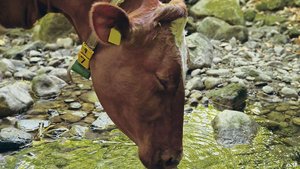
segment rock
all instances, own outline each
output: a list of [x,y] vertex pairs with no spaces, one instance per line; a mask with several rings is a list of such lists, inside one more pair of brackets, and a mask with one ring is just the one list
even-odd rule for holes
[[270,112],[268,115],[267,113],[267,118],[273,121],[280,122],[284,122],[286,118],[286,116],[282,113],[275,111]]
[[32,80],[35,75],[36,77],[36,73],[33,72],[27,69],[22,68],[18,70],[14,75],[15,78],[20,79],[28,80]]
[[264,25],[270,26],[277,25],[286,21],[286,18],[281,17],[277,15],[267,14],[257,14],[254,20],[254,21],[258,22],[259,21],[263,22]]
[[106,113],[100,113],[100,114],[96,121],[92,123],[92,127],[91,125],[92,130],[99,130],[101,131],[106,130],[110,130],[116,127],[115,126],[115,125]]
[[55,51],[59,49],[59,46],[55,43],[48,43],[44,46],[44,50],[46,50]]
[[239,4],[239,1],[235,0],[202,0],[197,3],[191,7],[190,11],[192,15],[202,18],[206,16],[213,16],[219,18],[228,22],[232,24],[239,25],[243,25],[244,23],[244,18],[243,13]]
[[47,99],[48,98],[53,98],[58,96],[61,92],[61,88],[67,85],[64,81],[60,79],[55,76],[47,75],[43,74],[38,76],[37,76],[33,79],[32,84],[32,89],[36,96]]
[[60,117],[62,118],[62,119],[68,122],[74,123],[79,121],[87,116],[87,113],[82,111],[68,111]]
[[274,91],[273,87],[269,86],[265,86],[262,88],[263,92],[265,92],[267,94],[273,94],[274,92]]
[[204,67],[210,67],[212,63],[212,60],[214,56],[214,50],[213,46],[207,37],[199,33],[194,33],[186,37],[187,44],[189,51],[190,57],[190,61],[188,67],[191,69],[200,69]]
[[237,111],[225,110],[217,115],[212,121],[212,125],[216,134],[216,139],[218,143],[225,147],[232,147],[236,145],[245,144],[250,144],[252,139],[253,139],[257,132],[259,127],[257,123],[248,116],[242,112]]
[[67,19],[61,14],[49,13],[51,14],[48,14],[39,21],[40,28],[38,29],[37,30],[36,34],[37,38],[43,41],[50,42],[54,42],[58,39],[57,38],[65,37],[75,30],[73,28],[73,27]]
[[81,102],[72,102],[71,104],[70,102],[69,109],[72,110],[78,110],[83,106],[79,103]]
[[284,97],[291,97],[298,98],[298,94],[296,90],[291,88],[285,87],[283,87],[280,92]]
[[234,84],[230,84],[220,89],[214,90],[215,91],[210,91],[207,95],[212,101],[214,106],[218,109],[221,110],[229,109],[234,110],[241,111],[245,108],[247,96],[247,89],[243,86],[242,85],[233,83]]
[[3,128],[0,133],[0,153],[17,150],[17,149],[21,148],[32,141],[32,137],[30,134],[18,129],[9,127],[10,128]]
[[222,79],[218,78],[209,77],[204,80],[204,85],[206,89],[212,89],[216,87],[220,84],[222,83]]
[[282,9],[285,5],[287,1],[285,0],[261,0],[261,2],[256,5],[256,9],[262,11],[271,10],[275,10]]
[[50,125],[49,121],[36,119],[23,119],[25,120],[21,120],[17,121],[17,127],[22,130],[28,132],[30,132],[35,131],[39,129],[40,125],[42,125],[41,127],[45,128],[49,126]]
[[288,38],[287,35],[281,34],[277,34],[275,35],[271,38],[271,42],[272,42],[276,44],[286,44],[288,42]]
[[69,132],[71,132],[69,133],[73,136],[80,137],[85,137],[85,136],[89,129],[90,128],[78,125],[73,125]]
[[29,86],[27,83],[23,82],[15,82],[17,83],[10,84],[0,89],[0,117],[4,117],[14,115],[12,114],[20,113],[26,110],[33,104],[33,100],[30,94],[29,93]]
[[297,117],[292,119],[293,124],[298,125],[296,126],[300,126],[300,117]]
[[65,81],[66,83],[68,80],[68,78],[67,69],[61,68],[56,68],[52,70],[49,74],[50,75],[56,76],[57,77]]
[[36,42],[29,43],[23,46],[16,46],[11,48],[4,52],[6,53],[2,54],[5,56],[3,57],[14,59],[19,59],[19,60],[24,56],[27,51],[40,49],[40,47],[41,49],[44,45],[45,44],[40,41],[34,41]]
[[229,69],[210,69],[206,71],[206,74],[210,76],[224,76],[229,75],[230,71]]
[[30,59],[32,57],[41,57],[44,55],[40,52],[35,50],[31,50],[29,51],[29,55]]
[[8,71],[9,72],[13,73],[16,69],[15,65],[13,64],[11,60],[7,59],[3,58],[5,59],[1,59],[0,62],[0,72],[4,73]]
[[257,12],[256,11],[252,9],[249,9],[244,12],[244,16],[245,20],[251,22],[255,19]]
[[232,26],[227,23],[226,22],[216,18],[211,17],[207,17],[202,21],[197,23],[197,31],[203,34],[209,38],[220,40],[229,40],[234,37],[239,40],[239,41],[244,42],[248,40],[248,30],[246,27],[238,25],[236,26]]
[[79,97],[83,102],[95,104],[97,102],[99,102],[98,98],[95,92],[94,91],[90,91],[88,92],[87,92],[83,94]]
[[73,40],[70,38],[58,38],[56,42],[56,44],[60,47],[67,48],[71,48],[73,45]]
[[205,87],[201,78],[199,77],[195,77],[193,78],[187,82],[186,87],[185,85],[186,89],[191,90],[201,90],[205,88]]

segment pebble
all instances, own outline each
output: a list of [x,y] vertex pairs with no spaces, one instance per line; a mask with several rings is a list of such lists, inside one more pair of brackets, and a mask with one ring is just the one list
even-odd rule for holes
[[73,102],[71,103],[70,104],[69,109],[72,110],[79,110],[82,106],[80,102]]
[[296,90],[291,88],[285,87],[283,88],[282,88],[280,92],[283,96],[288,97],[293,97],[297,98],[298,96],[298,94]]
[[273,87],[269,86],[265,86],[262,88],[263,92],[265,92],[267,94],[273,94],[274,92],[274,91]]

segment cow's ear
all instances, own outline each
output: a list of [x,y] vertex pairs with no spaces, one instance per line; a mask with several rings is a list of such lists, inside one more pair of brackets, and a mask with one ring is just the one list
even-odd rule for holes
[[91,11],[90,12],[90,23],[92,28],[102,43],[109,43],[107,42],[115,43],[110,41],[111,37],[115,39],[118,41],[122,39],[120,38],[125,38],[128,33],[130,28],[130,24],[128,16],[126,12],[122,9],[117,6],[112,5],[108,3],[105,3],[101,2],[99,3],[95,3],[92,7]]

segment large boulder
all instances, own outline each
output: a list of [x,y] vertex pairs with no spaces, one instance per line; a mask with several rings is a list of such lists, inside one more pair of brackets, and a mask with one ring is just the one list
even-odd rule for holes
[[208,16],[213,16],[221,19],[228,22],[229,23],[235,25],[243,25],[245,21],[244,22],[244,18],[243,13],[239,4],[239,0],[201,0],[193,6],[192,6],[191,10],[191,14],[201,18]]
[[56,42],[57,38],[61,37],[65,37],[75,30],[73,28],[73,27],[67,19],[61,14],[49,13],[51,14],[48,14],[39,21],[38,29],[37,27],[36,30],[36,34],[37,38],[43,41],[50,42]]
[[214,55],[214,48],[212,44],[209,39],[202,34],[200,33],[193,33],[186,38],[190,56],[190,61],[188,66],[190,69],[194,69],[206,67],[210,67],[211,66]]
[[216,138],[217,142],[225,147],[232,147],[235,145],[246,144],[250,144],[252,139],[253,139],[256,134],[258,130],[258,124],[248,116],[242,112],[237,111],[225,110],[217,115],[212,122],[212,125],[214,129],[216,136]]
[[220,40],[229,40],[234,37],[242,42],[244,42],[248,40],[248,30],[246,27],[238,25],[234,26],[229,25],[229,24],[224,21],[217,18],[211,17],[207,17],[202,21],[197,23],[197,31],[204,34],[205,35],[209,38]]
[[25,111],[26,110],[33,104],[33,100],[30,94],[29,93],[29,85],[23,82],[16,82],[16,83],[5,86],[0,89],[0,117],[4,117],[8,116]]
[[245,108],[247,96],[247,88],[237,83],[232,83],[220,89],[214,90],[210,92],[207,94],[210,99],[212,100],[214,107],[215,107],[220,110],[230,109],[233,110],[241,111]]

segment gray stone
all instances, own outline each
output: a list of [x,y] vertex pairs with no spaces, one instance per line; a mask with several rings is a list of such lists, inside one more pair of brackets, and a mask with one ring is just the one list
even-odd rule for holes
[[212,125],[216,134],[216,139],[218,143],[225,147],[232,147],[236,145],[245,144],[250,144],[257,132],[259,127],[257,123],[248,116],[242,112],[237,111],[225,110],[217,115],[212,121]]
[[190,10],[192,15],[203,18],[203,17],[208,16],[213,16],[219,18],[228,22],[232,24],[243,25],[245,21],[244,22],[244,18],[243,13],[239,4],[239,1],[235,0],[202,0],[192,6]]
[[34,50],[38,50],[36,49],[43,48],[41,47],[45,44],[39,41],[35,41],[35,42],[27,44],[23,46],[16,46],[9,49],[4,53],[4,57],[15,59],[19,59],[23,57],[27,51]]
[[72,110],[78,110],[83,106],[78,102],[73,102],[71,103],[70,104],[69,109]]
[[3,128],[0,133],[0,153],[3,152],[16,150],[23,147],[24,146],[32,141],[32,137],[30,134],[18,129],[9,127],[10,128]]
[[78,125],[73,125],[69,132],[71,132],[69,133],[73,136],[80,137],[85,137],[85,136],[89,129],[90,128]]
[[285,87],[283,87],[280,92],[284,97],[293,97],[298,98],[298,94],[296,90],[291,88]]
[[4,73],[8,71],[13,73],[16,69],[15,65],[13,64],[11,60],[7,59],[3,58],[5,59],[1,59],[0,62],[0,72]]
[[65,81],[66,83],[68,80],[68,78],[67,69],[61,68],[56,68],[52,70],[49,74],[49,75],[53,75]]
[[92,127],[91,125],[92,130],[99,130],[101,131],[106,130],[110,130],[114,128],[115,128],[115,124],[113,122],[106,113],[100,113],[100,114],[96,121],[92,123]]
[[206,89],[212,89],[216,87],[220,84],[222,83],[222,79],[219,78],[209,77],[204,80],[204,85]]
[[62,80],[60,79],[55,76],[50,76],[43,74],[38,76],[37,76],[33,79],[32,84],[32,89],[36,96],[47,99],[48,98],[53,98],[58,96],[61,92],[61,88],[65,86],[67,84]]
[[213,46],[207,37],[199,33],[194,33],[186,37],[188,49],[189,47],[190,61],[188,67],[191,69],[200,69],[204,67],[210,67],[212,63],[212,60],[214,56],[214,50]]
[[41,57],[44,55],[40,52],[35,50],[30,50],[29,53],[29,57]]
[[60,47],[67,48],[71,48],[73,45],[73,40],[70,38],[58,38],[56,42],[56,44]]
[[36,77],[36,73],[33,72],[27,69],[23,68],[22,68],[18,70],[14,75],[15,78],[20,79],[28,80],[32,80],[35,75]]
[[244,42],[248,40],[248,30],[246,27],[238,25],[232,26],[227,23],[224,21],[217,18],[210,17],[206,17],[205,19],[200,22],[197,23],[197,31],[203,34],[209,38],[220,40],[229,40],[234,37],[238,40],[242,42]]
[[220,89],[214,90],[215,91],[211,91],[206,95],[212,100],[214,107],[215,107],[220,110],[230,109],[232,110],[243,111],[244,107],[245,108],[247,96],[247,88],[244,86],[239,84],[233,83],[234,84],[230,84]]
[[265,92],[267,94],[273,94],[274,92],[274,91],[273,87],[269,86],[265,86],[262,88],[263,92]]
[[206,74],[212,76],[224,76],[229,75],[230,71],[229,69],[210,69],[206,71]]
[[10,84],[0,89],[0,117],[4,117],[14,115],[12,114],[20,113],[26,110],[33,104],[33,100],[30,94],[29,93],[29,86],[27,83],[23,82],[15,82],[17,83]]
[[40,126],[45,128],[49,126],[50,125],[49,121],[45,120],[35,119],[23,119],[25,120],[21,120],[17,121],[17,127],[22,130],[28,132],[30,132],[38,130]]
[[193,78],[187,82],[186,87],[185,85],[186,89],[191,90],[201,90],[205,88],[205,87],[201,78],[199,77],[195,77]]

